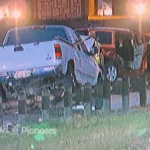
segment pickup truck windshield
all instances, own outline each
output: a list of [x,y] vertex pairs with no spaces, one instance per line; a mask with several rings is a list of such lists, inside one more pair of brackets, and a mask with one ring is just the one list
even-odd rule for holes
[[97,42],[100,42],[102,44],[111,44],[112,42],[112,33],[110,32],[102,31],[98,31],[95,33],[97,38],[98,37],[99,37],[99,41]]
[[56,37],[60,37],[68,41],[69,41],[65,31],[63,28],[58,28],[52,27],[54,28],[50,27],[52,28],[25,28],[17,30],[15,30],[11,31],[9,36],[7,40],[4,44],[7,45],[14,45],[21,44],[34,43],[39,42],[50,41],[54,39]]

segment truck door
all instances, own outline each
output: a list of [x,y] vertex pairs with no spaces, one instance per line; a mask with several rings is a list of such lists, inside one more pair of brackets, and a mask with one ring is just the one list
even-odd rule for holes
[[[87,49],[86,44],[85,46],[84,42],[80,42],[79,47],[80,45],[80,49],[81,49],[79,53],[81,61],[81,71],[82,69],[81,74],[82,80],[85,84],[87,82],[91,83],[95,83],[93,82],[96,81],[97,78],[100,70],[98,65],[95,60],[94,57],[89,55],[89,51]],[[79,36],[79,40],[81,40],[80,38]]]

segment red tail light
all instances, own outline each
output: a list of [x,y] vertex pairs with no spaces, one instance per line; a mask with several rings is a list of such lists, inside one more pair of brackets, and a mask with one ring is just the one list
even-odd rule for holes
[[61,59],[62,57],[62,53],[61,48],[59,44],[54,44],[55,52],[56,59]]

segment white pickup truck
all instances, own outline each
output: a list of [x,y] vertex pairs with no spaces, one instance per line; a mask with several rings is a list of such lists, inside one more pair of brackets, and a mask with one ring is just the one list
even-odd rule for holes
[[57,25],[40,25],[34,26],[22,27],[14,28],[8,31],[5,38],[3,43],[0,48],[0,95],[4,101],[5,97],[6,99],[18,98],[18,93],[20,90],[24,90],[27,96],[41,95],[41,89],[43,86],[52,90],[62,85],[66,85],[76,83],[84,85],[85,83],[89,83],[95,85],[99,76],[101,71],[94,58],[90,55],[84,42],[78,42],[82,40],[80,36],[76,33],[72,29],[65,26]]

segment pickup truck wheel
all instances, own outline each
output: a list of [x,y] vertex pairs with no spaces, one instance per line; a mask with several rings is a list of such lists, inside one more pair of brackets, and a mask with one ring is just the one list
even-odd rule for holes
[[104,73],[105,79],[106,81],[110,81],[112,83],[116,81],[118,77],[118,66],[113,62],[109,62],[105,64],[104,67]]

